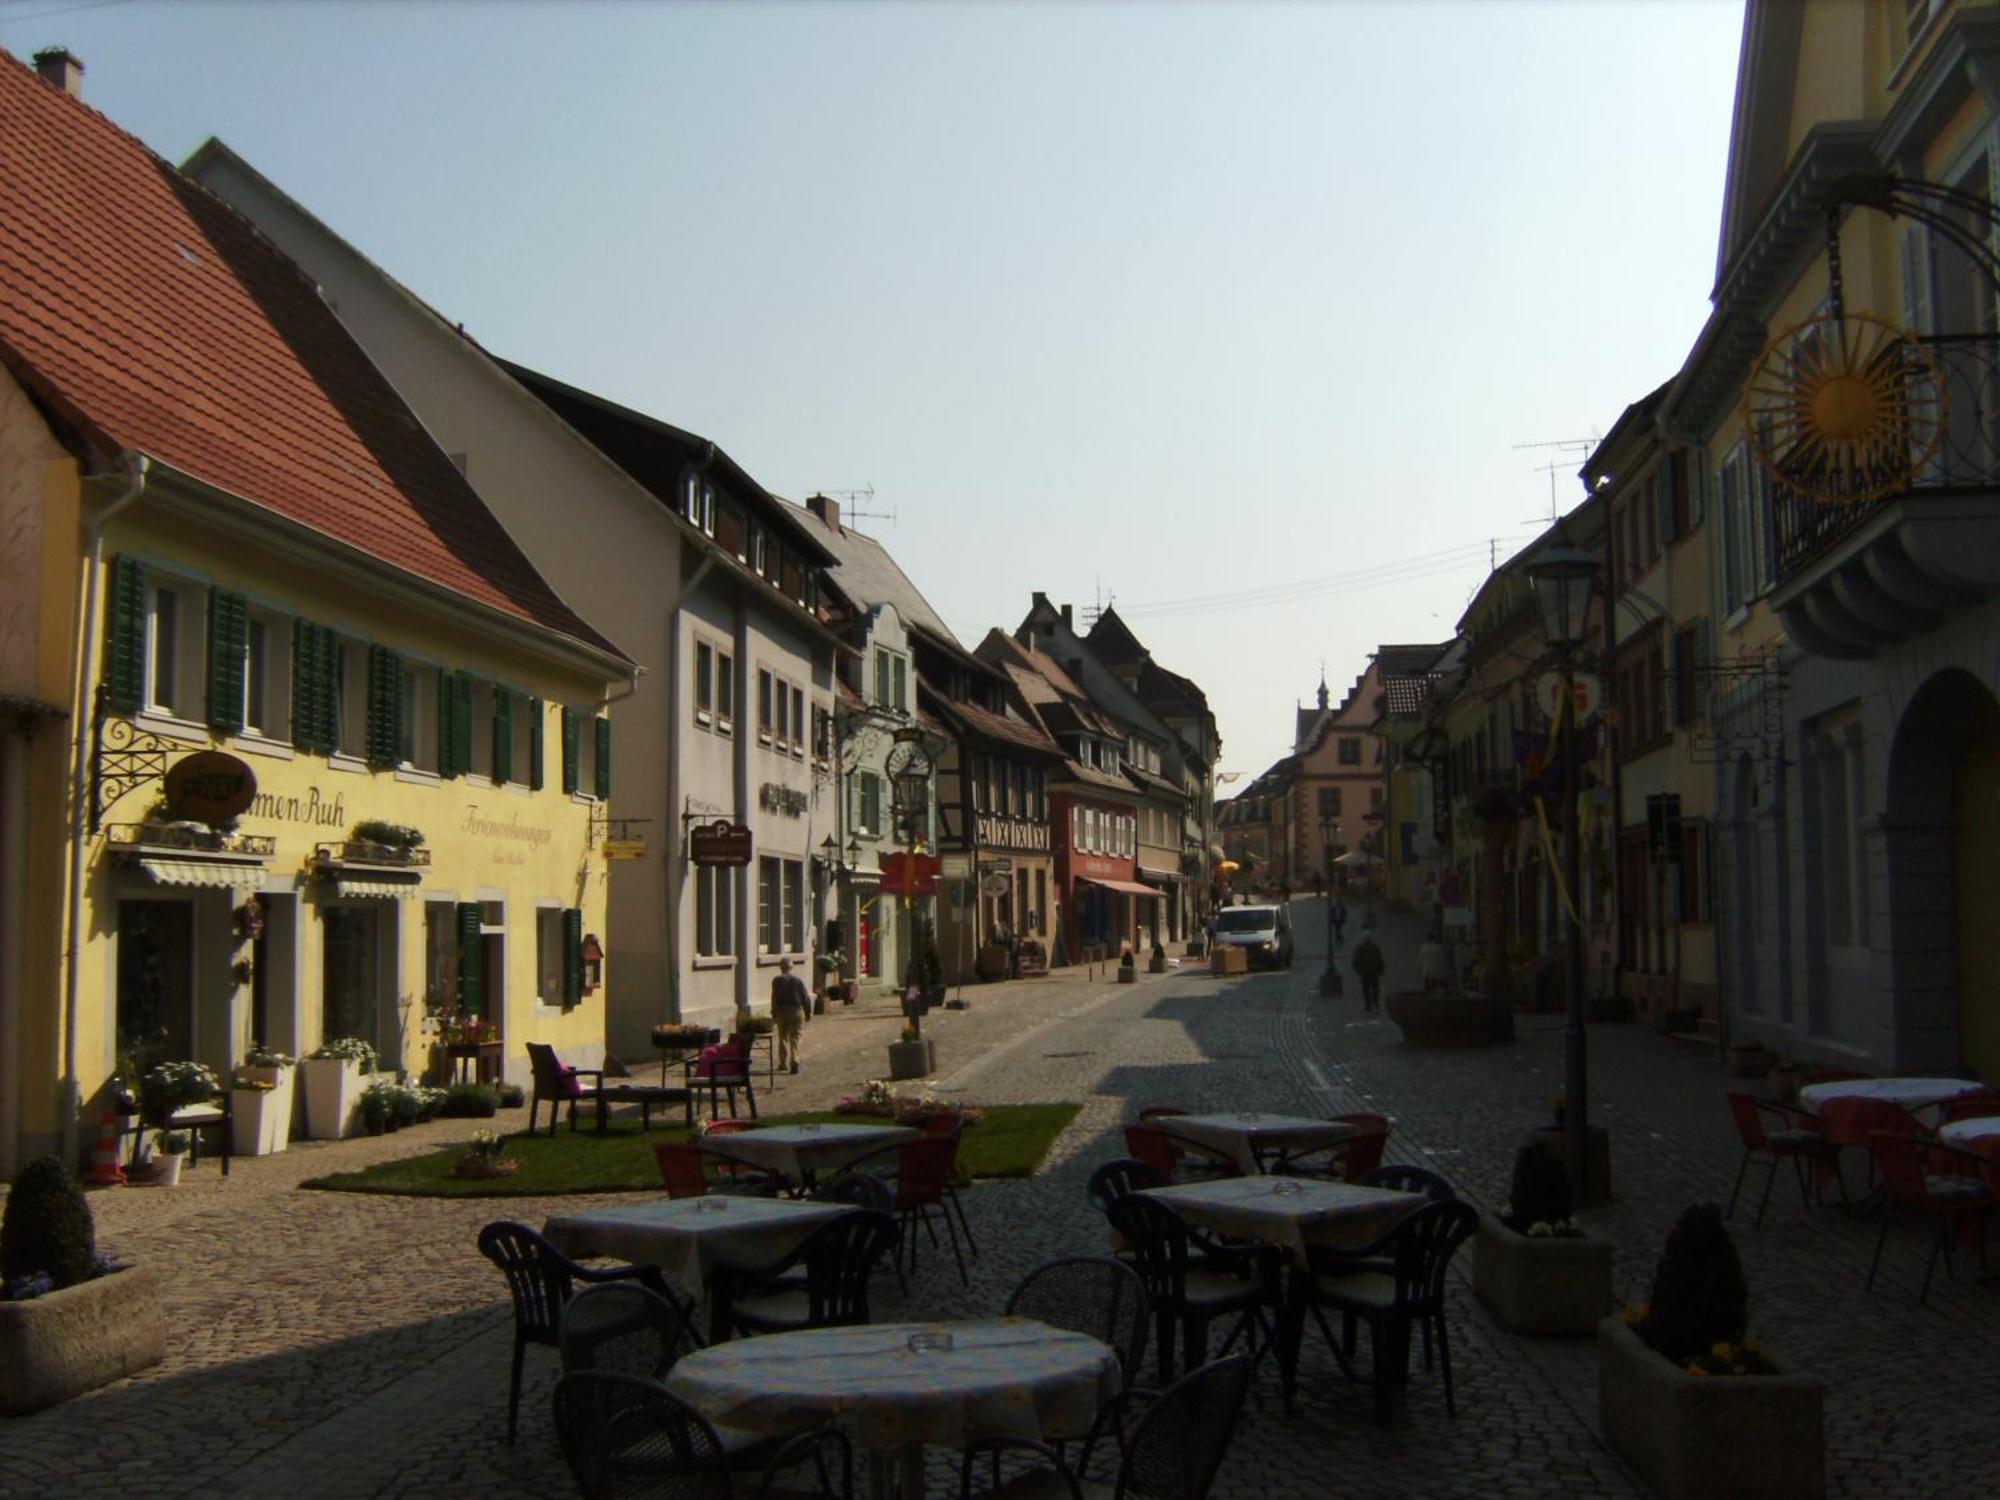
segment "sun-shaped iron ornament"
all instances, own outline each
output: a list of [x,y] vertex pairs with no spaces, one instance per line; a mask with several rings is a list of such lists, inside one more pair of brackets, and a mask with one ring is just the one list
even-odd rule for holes
[[1778,332],[1764,349],[1745,385],[1742,409],[1751,456],[1783,485],[1819,501],[1844,504],[1873,501],[1903,489],[1937,451],[1945,435],[1942,378],[1932,352],[1896,326],[1869,314],[1820,315]]

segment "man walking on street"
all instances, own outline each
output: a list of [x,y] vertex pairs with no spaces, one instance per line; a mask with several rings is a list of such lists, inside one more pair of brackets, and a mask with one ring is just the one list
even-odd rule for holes
[[1333,931],[1334,947],[1339,948],[1344,940],[1344,929],[1348,916],[1347,906],[1337,893],[1331,897],[1330,920]]
[[1362,986],[1365,1013],[1374,1013],[1379,1007],[1381,979],[1386,963],[1372,931],[1365,932],[1358,945],[1350,962]]
[[803,1028],[811,1010],[811,997],[803,981],[794,975],[789,958],[780,960],[779,973],[773,978],[770,1001],[776,1036],[777,1064],[794,1074],[799,1073],[799,1046]]

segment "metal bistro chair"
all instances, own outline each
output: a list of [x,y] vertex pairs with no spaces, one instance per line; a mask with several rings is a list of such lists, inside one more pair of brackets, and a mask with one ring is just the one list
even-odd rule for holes
[[1391,1127],[1388,1117],[1375,1113],[1352,1113],[1332,1117],[1334,1121],[1356,1126],[1355,1134],[1337,1143],[1280,1151],[1261,1164],[1264,1170],[1272,1174],[1319,1178],[1334,1181],[1356,1182],[1381,1165]]
[[781,1472],[811,1461],[818,1484],[812,1494],[852,1500],[852,1448],[844,1435],[828,1425],[809,1428],[779,1443],[765,1463],[753,1467],[732,1451],[728,1440],[696,1409],[651,1380],[623,1373],[586,1370],[564,1375],[557,1384],[554,1400],[555,1425],[561,1450],[584,1500],[736,1500],[745,1468],[761,1469],[753,1495],[765,1500]]
[[[895,1247],[898,1232],[893,1217],[862,1209],[835,1219],[815,1230],[793,1253],[754,1273],[741,1273],[744,1296],[731,1296],[729,1327],[751,1334],[869,1323],[869,1280],[877,1262]],[[783,1281],[784,1274],[800,1263],[807,1269],[803,1287]]]
[[[1732,1218],[1745,1175],[1753,1162],[1767,1167],[1767,1178],[1758,1206],[1755,1223],[1760,1229],[1778,1166],[1782,1161],[1791,1160],[1804,1204],[1809,1207],[1818,1198],[1821,1175],[1834,1173],[1838,1144],[1831,1142],[1817,1120],[1807,1113],[1740,1091],[1728,1091],[1725,1095],[1744,1151],[1725,1218]],[[1767,1128],[1767,1118],[1777,1128]]]
[[1451,1201],[1457,1198],[1455,1188],[1441,1174],[1415,1165],[1398,1163],[1379,1166],[1363,1173],[1355,1179],[1357,1185],[1422,1194],[1433,1201]]
[[1918,1301],[1925,1302],[1940,1253],[1951,1270],[1951,1236],[1962,1220],[1972,1221],[1965,1228],[1975,1235],[1983,1268],[1986,1230],[1996,1200],[1985,1179],[1991,1165],[1980,1155],[1900,1131],[1879,1131],[1871,1134],[1868,1145],[1881,1171],[1884,1193],[1884,1210],[1865,1289],[1873,1289],[1891,1221],[1896,1218],[1935,1218],[1938,1230],[1927,1263]]
[[517,1429],[519,1400],[526,1348],[532,1343],[559,1350],[562,1312],[577,1281],[592,1284],[631,1280],[639,1282],[687,1315],[684,1307],[667,1286],[656,1267],[631,1266],[599,1271],[577,1264],[529,1227],[510,1221],[494,1221],[479,1231],[478,1249],[499,1268],[508,1283],[513,1302],[514,1328],[509,1403],[508,1440],[513,1442]]
[[1136,1381],[1144,1356],[1153,1309],[1143,1280],[1130,1266],[1110,1256],[1061,1257],[1030,1272],[1009,1296],[1004,1315],[1032,1318],[1057,1328],[1087,1334],[1110,1346],[1118,1356],[1126,1389]]
[[703,1345],[689,1318],[681,1308],[632,1278],[585,1287],[574,1294],[560,1312],[558,1344],[564,1374],[589,1369],[622,1373],[660,1381],[684,1354]]
[[[1250,1354],[1237,1354],[1205,1364],[1159,1392],[1135,1387],[1112,1398],[1097,1428],[1114,1436],[1118,1463],[1109,1485],[1079,1479],[1053,1447],[1025,1438],[990,1440],[968,1450],[961,1461],[961,1500],[972,1500],[974,1461],[981,1453],[1032,1452],[1048,1466],[1023,1473],[988,1493],[1009,1500],[1190,1500],[1206,1500],[1230,1447],[1256,1363]],[[1090,1453],[1088,1445],[1079,1468],[1088,1469]]]

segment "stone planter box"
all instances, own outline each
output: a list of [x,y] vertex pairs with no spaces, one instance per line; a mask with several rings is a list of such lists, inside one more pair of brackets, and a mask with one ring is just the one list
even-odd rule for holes
[[1694,1376],[1658,1355],[1618,1318],[1598,1324],[1599,1416],[1604,1436],[1664,1500],[1716,1496],[1769,1497],[1808,1500],[1825,1495],[1824,1383],[1773,1358],[1779,1374],[1762,1376]]
[[935,1043],[927,1037],[912,1041],[900,1041],[889,1045],[890,1076],[894,1081],[930,1077],[935,1071]]
[[297,1066],[304,1078],[309,1139],[319,1140],[341,1139],[358,1132],[360,1098],[373,1076],[361,1073],[358,1062],[341,1058],[307,1058]]
[[1581,1336],[1591,1335],[1613,1309],[1613,1242],[1586,1235],[1581,1238],[1542,1238],[1519,1235],[1495,1215],[1482,1215],[1475,1240],[1474,1288],[1479,1299],[1508,1331],[1532,1335]]
[[1167,972],[1168,966],[1167,958],[1164,952],[1152,954],[1149,960],[1148,967],[1148,972],[1158,974]]
[[1117,982],[1123,984],[1131,984],[1136,983],[1136,965],[1122,964],[1117,968]]
[[1419,991],[1390,993],[1383,1003],[1389,1018],[1398,1025],[1407,1044],[1420,1047],[1463,1047],[1491,1045],[1511,1038],[1496,1036],[1491,1005],[1486,997],[1474,994],[1430,994]]
[[[1607,1127],[1593,1126],[1587,1128],[1586,1142],[1591,1189],[1587,1203],[1571,1181],[1572,1202],[1580,1207],[1605,1205],[1612,1201],[1611,1177]],[[1567,1168],[1569,1157],[1567,1133],[1558,1127],[1549,1127],[1529,1132],[1526,1142],[1550,1153]]]
[[270,1083],[271,1089],[231,1088],[231,1153],[241,1156],[259,1156],[284,1151],[290,1140],[295,1094],[295,1067],[245,1067],[238,1071],[245,1080]]
[[0,1416],[17,1416],[35,1412],[160,1362],[165,1352],[166,1333],[158,1296],[163,1274],[155,1267],[139,1265],[22,1302],[0,1302]]

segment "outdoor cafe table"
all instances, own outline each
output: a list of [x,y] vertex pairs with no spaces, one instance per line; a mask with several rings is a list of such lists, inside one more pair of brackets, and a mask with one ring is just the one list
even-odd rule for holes
[[2000,1116],[1980,1116],[1945,1123],[1936,1131],[1940,1140],[1951,1145],[2000,1157]]
[[1818,1113],[1827,1101],[1840,1098],[1869,1098],[1893,1102],[1909,1112],[1965,1095],[1982,1092],[1984,1085],[1976,1081],[1954,1078],[1886,1077],[1845,1080],[1808,1085],[1798,1091],[1800,1106],[1811,1113]]
[[869,1152],[921,1136],[920,1130],[905,1126],[853,1123],[802,1124],[763,1127],[718,1137],[713,1144],[728,1156],[777,1173],[794,1188],[811,1187],[818,1171],[839,1169]]
[[1277,1150],[1305,1150],[1335,1145],[1356,1135],[1358,1127],[1351,1122],[1247,1111],[1164,1116],[1148,1122],[1169,1134],[1231,1158],[1243,1174],[1260,1173],[1259,1153]]
[[1204,1229],[1273,1246],[1284,1253],[1292,1270],[1291,1290],[1280,1323],[1278,1354],[1282,1382],[1288,1394],[1295,1383],[1305,1308],[1304,1288],[1299,1278],[1309,1275],[1306,1247],[1362,1247],[1378,1240],[1431,1201],[1423,1194],[1351,1184],[1261,1175],[1142,1190],[1141,1195],[1169,1205],[1186,1221]]
[[[890,1459],[901,1460],[902,1500],[919,1500],[923,1492],[923,1446],[959,1448],[988,1437],[1024,1437],[1045,1441],[1081,1437],[1122,1383],[1114,1350],[1094,1338],[1027,1319],[999,1318],[965,1322],[864,1325],[773,1334],[716,1345],[684,1355],[667,1376],[668,1389],[702,1411],[714,1423],[779,1437],[831,1418],[868,1452],[878,1495],[885,1486]],[[949,1336],[950,1348],[919,1348],[915,1336]]]
[[727,1337],[729,1276],[713,1274],[718,1270],[759,1268],[771,1264],[798,1247],[814,1229],[855,1209],[847,1204],[710,1194],[702,1197],[651,1200],[630,1206],[553,1215],[544,1224],[542,1233],[557,1249],[574,1258],[607,1257],[659,1268],[696,1300],[707,1286],[710,1295],[709,1338]]

